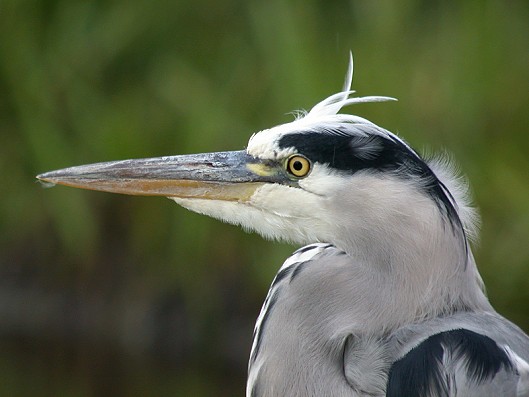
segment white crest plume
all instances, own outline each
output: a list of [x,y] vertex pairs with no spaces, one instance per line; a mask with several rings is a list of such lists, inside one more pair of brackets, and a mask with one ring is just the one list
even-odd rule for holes
[[335,115],[345,106],[360,103],[377,102],[392,101],[396,101],[397,99],[391,97],[383,96],[349,97],[357,91],[351,90],[354,68],[352,52],[349,52],[349,63],[342,91],[332,95],[315,105],[304,117],[311,119],[317,117]]
[[[255,157],[268,158],[276,158],[290,154],[288,150],[280,150],[275,146],[280,137],[295,131],[312,130],[321,130],[322,126],[331,127],[338,127],[345,124],[353,124],[369,126],[372,133],[394,136],[389,132],[377,126],[368,120],[362,117],[350,114],[339,114],[342,107],[353,104],[373,102],[396,101],[393,97],[381,96],[350,97],[355,91],[351,90],[351,86],[353,77],[353,59],[351,51],[349,57],[349,63],[343,88],[341,91],[330,96],[318,103],[309,111],[294,111],[295,120],[289,123],[282,124],[271,128],[260,131],[252,135],[248,143],[247,152]],[[357,129],[356,133],[363,136],[366,134],[361,129]],[[349,129],[337,128],[335,130],[341,132]]]

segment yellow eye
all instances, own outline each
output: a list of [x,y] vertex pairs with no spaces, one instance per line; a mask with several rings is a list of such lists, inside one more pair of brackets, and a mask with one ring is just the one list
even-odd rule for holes
[[291,174],[296,177],[303,177],[307,175],[310,171],[311,165],[308,159],[300,155],[292,155],[287,161],[286,165],[287,171]]

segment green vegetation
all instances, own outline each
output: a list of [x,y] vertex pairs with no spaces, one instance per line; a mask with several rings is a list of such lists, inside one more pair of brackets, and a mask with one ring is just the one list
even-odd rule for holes
[[36,174],[53,169],[100,161],[243,148],[252,132],[293,119],[288,111],[309,107],[341,88],[350,49],[355,55],[354,87],[360,95],[389,95],[400,99],[395,103],[361,105],[345,110],[364,116],[399,134],[420,150],[451,152],[464,173],[469,176],[483,219],[482,238],[474,250],[494,306],[529,332],[529,3],[523,0],[446,2],[434,1],[244,1],[50,0],[46,1],[2,0],[0,4],[0,168],[2,175],[0,210],[0,395],[121,396],[169,395],[242,396],[253,323],[274,273],[294,247],[268,242],[230,226],[185,211],[167,199],[118,196],[59,187],[45,190],[33,181]]

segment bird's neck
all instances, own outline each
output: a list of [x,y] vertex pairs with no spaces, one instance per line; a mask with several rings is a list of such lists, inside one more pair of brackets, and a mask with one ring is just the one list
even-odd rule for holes
[[339,235],[347,237],[335,239],[335,245],[349,255],[355,265],[363,269],[375,279],[383,291],[380,304],[387,308],[391,308],[394,302],[398,306],[401,321],[410,321],[437,316],[460,310],[492,310],[483,290],[483,285],[467,240],[459,219],[450,219],[444,215],[436,203],[419,192],[415,193],[409,191],[392,203],[380,202],[377,197],[372,197],[363,208],[356,207],[350,211],[356,212],[354,219],[362,219],[361,223],[356,221],[349,224],[350,228]]

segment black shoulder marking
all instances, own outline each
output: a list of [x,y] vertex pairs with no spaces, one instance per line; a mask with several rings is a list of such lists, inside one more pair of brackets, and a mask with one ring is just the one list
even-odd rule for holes
[[289,283],[293,283],[292,282],[311,261],[309,260],[310,261],[301,262],[297,264],[293,270],[289,280]]
[[318,247],[314,245],[308,245],[303,247],[302,247],[295,251],[292,255],[301,254],[316,248]]
[[443,349],[440,340],[440,333],[429,338],[413,349],[391,366],[388,376],[387,392],[386,397],[421,397],[432,394],[441,397],[448,397],[448,393],[446,381],[442,375],[440,367],[443,355]]
[[278,291],[275,291],[270,298],[269,303],[265,302],[266,307],[266,311],[264,312],[263,317],[261,321],[259,332],[253,335],[255,339],[256,337],[255,349],[254,349],[250,358],[250,365],[254,363],[259,353],[260,347],[261,347],[263,334],[267,324],[269,317],[278,298]]
[[458,329],[437,334],[430,337],[421,343],[392,365],[388,374],[387,397],[405,396],[410,397],[420,397],[425,395],[450,396],[450,389],[458,385],[452,385],[446,368],[442,367],[444,354],[450,355],[455,362],[462,361],[469,380],[479,384],[486,380],[491,380],[502,369],[513,371],[515,370],[506,352],[498,346],[496,342],[487,336],[463,329]]
[[513,364],[510,360],[505,350],[499,347],[497,343],[489,337],[467,330],[461,329],[447,332],[447,342],[453,350],[455,359],[464,361],[468,377],[478,384],[486,380],[490,380],[502,369],[509,371],[515,371]]
[[276,275],[274,279],[270,288],[272,288],[291,273],[298,262],[294,262],[293,264],[279,271]]

